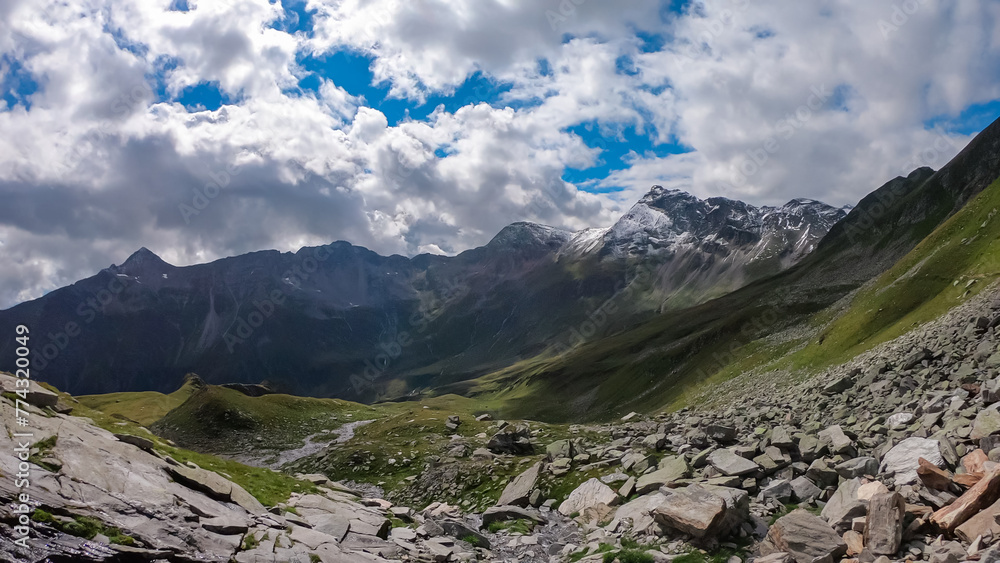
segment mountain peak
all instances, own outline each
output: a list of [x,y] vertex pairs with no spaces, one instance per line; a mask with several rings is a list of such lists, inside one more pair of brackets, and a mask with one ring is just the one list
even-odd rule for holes
[[552,246],[557,248],[570,239],[573,233],[552,227],[535,223],[522,221],[513,223],[503,228],[486,246],[492,248],[523,248],[531,246]]

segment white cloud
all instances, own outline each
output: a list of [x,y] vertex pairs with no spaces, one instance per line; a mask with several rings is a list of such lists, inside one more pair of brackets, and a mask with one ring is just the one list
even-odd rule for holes
[[[454,253],[485,242],[507,223],[527,219],[573,229],[609,224],[654,183],[759,203],[780,203],[799,196],[849,204],[913,164],[943,165],[969,138],[924,130],[927,119],[957,114],[971,104],[1000,98],[1000,6],[993,2],[916,0],[920,7],[889,31],[879,22],[896,20],[892,3],[727,1],[696,5],[681,17],[667,16],[660,2],[444,0],[308,0],[315,32],[290,34],[273,27],[283,17],[280,4],[262,0],[200,0],[187,12],[169,11],[169,0],[0,2],[0,59],[19,62],[39,83],[30,108],[0,112],[0,240],[0,258],[16,266],[0,273],[0,307],[77,280],[145,245],[174,263],[191,263],[263,248],[289,250],[342,238],[383,253]],[[497,108],[470,98],[461,108],[391,125],[385,114],[345,90],[340,76],[324,76],[316,93],[297,93],[299,56],[329,54],[345,48],[374,58],[371,70],[398,96],[420,102],[431,93],[450,93],[476,71],[510,86]],[[677,139],[693,152],[663,157],[640,149],[626,157],[630,166],[592,185],[622,190],[593,195],[561,180],[567,168],[586,168],[606,157],[566,128],[595,123],[612,141],[627,126],[662,143]],[[233,102],[214,111],[195,110],[158,98],[212,82]],[[639,33],[658,32],[669,41],[651,53]],[[817,106],[816,90],[831,94]]]

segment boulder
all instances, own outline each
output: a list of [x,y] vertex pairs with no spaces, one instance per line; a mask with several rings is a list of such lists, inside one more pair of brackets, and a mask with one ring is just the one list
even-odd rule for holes
[[897,492],[877,494],[870,499],[864,531],[864,546],[872,553],[876,555],[894,555],[899,549],[901,543],[905,510],[905,501]]
[[823,491],[806,477],[801,476],[794,479],[790,482],[793,492],[794,501],[801,502],[819,498]]
[[708,458],[708,462],[716,469],[723,474],[729,476],[742,476],[757,472],[760,468],[757,464],[740,456],[728,449],[720,449],[711,453]]
[[865,517],[868,502],[858,499],[858,491],[861,485],[860,479],[855,478],[842,483],[823,509],[821,515],[838,533],[842,533],[850,529],[852,520],[856,517]]
[[536,510],[527,509],[515,506],[495,506],[487,509],[482,516],[482,527],[486,527],[493,522],[523,519],[533,521],[538,524],[544,524],[548,521],[540,515]]
[[508,505],[523,507],[529,506],[531,492],[535,487],[539,477],[542,465],[541,462],[535,464],[512,480],[505,488],[501,494],[497,506]]
[[530,429],[524,426],[513,427],[507,426],[499,431],[491,438],[487,444],[487,448],[490,452],[498,454],[529,455],[535,451],[530,440],[531,436]]
[[1000,432],[1000,411],[992,407],[981,410],[976,416],[973,422],[971,433],[969,437],[973,440],[979,440],[983,438]]
[[652,515],[653,509],[660,505],[667,497],[663,493],[654,492],[637,498],[618,507],[611,522],[606,528],[612,531],[621,532],[629,530],[634,534],[653,534],[659,529]]
[[778,519],[769,529],[759,548],[761,555],[766,556],[778,553],[786,553],[797,563],[831,563],[846,554],[847,546],[841,537],[821,519],[802,509],[798,509]]
[[837,465],[835,469],[839,476],[845,479],[852,479],[858,477],[877,475],[879,465],[877,459],[870,457],[858,457],[843,462]]
[[651,511],[655,520],[662,525],[698,539],[721,539],[733,533],[732,523],[734,519],[730,513],[735,509],[728,506],[725,498],[706,488],[698,485],[691,485],[685,488],[673,491]]
[[974,486],[968,490],[954,502],[932,514],[930,521],[945,531],[951,531],[979,512],[1000,499],[1000,467],[988,473]]
[[551,461],[562,458],[573,458],[575,454],[573,444],[568,438],[550,443],[546,448],[547,458]]
[[884,473],[893,472],[896,485],[914,484],[917,480],[917,471],[920,457],[939,467],[944,466],[944,460],[941,454],[937,440],[917,437],[911,437],[902,441],[887,452],[883,458],[879,470]]
[[662,487],[689,476],[690,470],[686,461],[682,456],[673,456],[662,459],[659,465],[660,468],[653,472],[643,475],[636,480],[636,493],[643,495],[657,490]]
[[618,496],[616,492],[596,478],[592,478],[582,484],[571,492],[565,501],[560,504],[558,509],[561,514],[568,516],[578,513],[583,513],[586,509],[599,505],[614,506],[618,500]]

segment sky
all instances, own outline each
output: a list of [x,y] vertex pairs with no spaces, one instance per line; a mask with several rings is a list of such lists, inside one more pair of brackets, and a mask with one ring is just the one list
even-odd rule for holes
[[0,0],[0,264],[0,309],[41,295],[122,261],[143,245],[178,266],[264,249],[287,251],[343,239],[384,254],[455,253],[484,244],[508,223],[527,220],[572,230],[610,225],[654,184],[768,206],[805,196],[836,205],[852,204],[885,182],[922,165],[938,169],[1000,114],[1000,2],[988,0],[642,1],[549,0]]

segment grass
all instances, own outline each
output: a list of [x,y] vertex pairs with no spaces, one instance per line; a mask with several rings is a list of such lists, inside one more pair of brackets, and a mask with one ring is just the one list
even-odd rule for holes
[[[312,483],[296,479],[287,474],[260,467],[254,467],[206,453],[201,453],[171,445],[153,435],[144,427],[118,413],[109,414],[81,403],[75,407],[72,415],[89,418],[96,426],[115,433],[136,435],[153,440],[155,449],[162,455],[168,455],[180,462],[192,461],[202,468],[219,473],[245,489],[266,507],[287,501],[292,492],[305,493],[317,491]],[[47,453],[54,445],[57,437],[53,436],[34,445]],[[70,396],[60,392],[64,400],[70,400]],[[40,453],[38,457],[45,457]]]
[[847,311],[833,322],[820,338],[791,358],[792,365],[799,367],[819,367],[843,361],[938,317],[959,303],[965,295],[967,281],[976,280],[970,291],[974,294],[1000,277],[1000,217],[996,214],[1000,206],[1000,181],[996,181],[933,232],[908,254],[856,297]]
[[507,521],[494,521],[489,524],[488,528],[489,532],[494,533],[506,532],[511,533],[517,533],[523,535],[528,535],[532,533],[535,527],[535,522],[528,519],[516,519]]
[[106,526],[97,519],[85,516],[74,516],[72,520],[66,521],[55,518],[49,513],[41,509],[36,509],[30,518],[35,522],[48,524],[64,533],[91,540],[99,534],[105,535],[112,544],[135,546],[135,540],[115,527]]
[[31,450],[38,449],[38,453],[32,453],[29,457],[29,461],[50,472],[57,473],[61,467],[42,460],[48,458],[58,439],[58,435],[53,435],[41,440],[32,445]]
[[169,394],[154,392],[128,392],[80,396],[76,399],[82,404],[92,409],[99,410],[109,415],[118,415],[144,426],[148,426],[160,419],[170,411],[184,403],[200,386],[193,380],[189,378],[179,389]]

